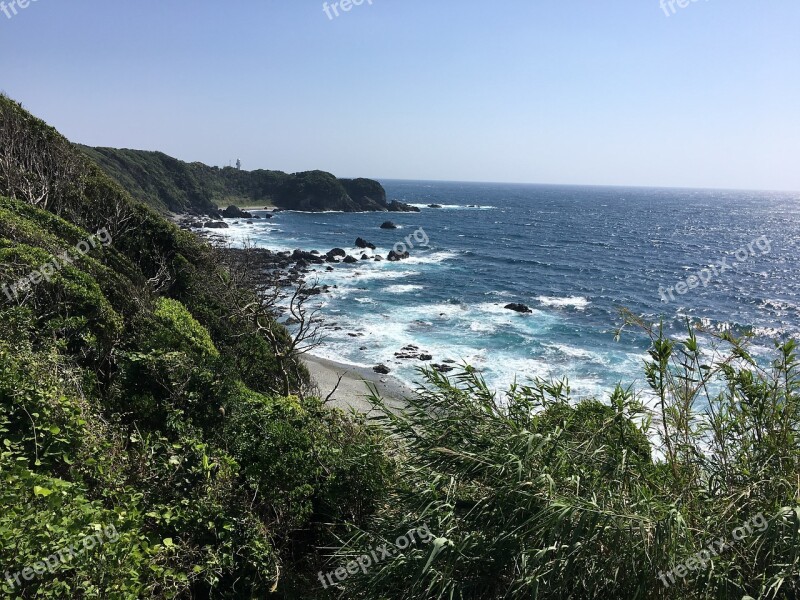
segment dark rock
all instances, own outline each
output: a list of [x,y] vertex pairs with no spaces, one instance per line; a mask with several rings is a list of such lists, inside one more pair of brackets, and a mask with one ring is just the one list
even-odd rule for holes
[[302,250],[297,249],[292,253],[291,258],[292,260],[299,261],[301,260],[311,264],[321,264],[325,261],[319,256],[310,252],[306,252]]
[[326,256],[339,257],[344,257],[348,254],[343,249],[339,248],[334,248],[327,253]]
[[326,269],[326,271],[334,271],[334,268],[329,266]]
[[444,208],[442,207],[444,206],[437,204],[432,204],[428,205],[429,208],[438,209]]
[[350,264],[358,262],[358,259],[350,255],[347,255],[344,259],[344,261],[342,262]]
[[362,346],[358,349],[361,351],[369,350],[368,349],[368,347],[364,346]]
[[419,356],[419,360],[424,361],[431,361],[433,357],[429,354],[420,354]]
[[432,367],[437,371],[441,373],[446,373],[450,372],[454,370],[454,367],[449,366],[445,364],[433,364]]
[[297,292],[301,295],[306,296],[311,296],[318,295],[323,293],[323,290],[320,288],[313,287],[315,288],[306,288]]
[[396,229],[399,227],[391,221],[386,221],[379,227],[382,229]]
[[420,209],[405,203],[394,200],[388,204],[387,209],[390,212],[420,212]]
[[450,364],[454,364],[457,362],[454,360],[450,359],[447,359],[443,360],[443,363]]
[[373,371],[379,374],[388,374],[390,373],[390,369],[384,365],[381,364],[374,367],[373,366]]
[[250,212],[243,211],[234,205],[229,205],[226,209],[222,211],[222,216],[226,218],[253,218],[253,216]]
[[380,256],[378,255],[374,257],[374,261],[381,261],[384,259]]
[[219,221],[209,221],[204,224],[205,229],[206,228],[213,228],[220,229],[229,228],[229,224]]
[[253,221],[252,220],[248,220],[247,222],[246,220],[246,224],[251,225],[253,225]]
[[409,252],[407,251],[401,254],[396,252],[393,250],[387,255],[387,260],[394,262],[400,261],[400,260],[409,258],[410,256]]
[[361,259],[362,260],[368,260],[371,258],[366,254],[362,254]]
[[356,247],[362,249],[366,249],[368,248],[374,250],[376,249],[376,246],[360,237],[356,239],[355,245]]
[[504,308],[510,310],[521,313],[531,313],[533,312],[530,308],[523,304],[517,303],[512,303],[505,306]]

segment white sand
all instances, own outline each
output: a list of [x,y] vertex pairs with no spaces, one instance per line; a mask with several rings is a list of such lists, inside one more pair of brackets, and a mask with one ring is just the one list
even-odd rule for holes
[[386,400],[387,405],[400,410],[405,404],[402,399],[413,395],[413,391],[398,379],[390,375],[380,375],[368,368],[353,366],[305,354],[301,358],[311,373],[312,379],[318,386],[321,398],[325,399],[336,386],[339,378],[343,374],[341,382],[329,401],[328,405],[345,410],[353,409],[368,415],[372,410],[372,404],[367,400],[371,395],[366,382],[374,384],[380,396]]

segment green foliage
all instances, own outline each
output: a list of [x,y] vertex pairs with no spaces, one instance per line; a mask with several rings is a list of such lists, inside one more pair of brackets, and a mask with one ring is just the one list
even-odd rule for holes
[[220,356],[207,330],[199,324],[179,301],[166,298],[159,298],[153,314],[156,319],[163,326],[149,339],[154,349],[165,350],[176,350],[196,355]]
[[[214,249],[134,201],[54,130],[0,95],[0,137],[7,142],[0,153],[0,285],[14,285],[104,226],[112,240],[60,266],[49,279],[30,284],[17,297],[0,296],[0,527],[0,562],[15,573],[75,544],[100,527],[114,526],[120,537],[18,583],[0,582],[4,594],[25,598],[219,598],[307,596],[318,544],[324,543],[328,520],[362,519],[371,513],[388,477],[388,464],[381,453],[380,436],[361,422],[328,412],[318,400],[271,394],[286,385],[276,356],[286,332],[275,322],[266,323],[278,333],[268,344],[242,307],[255,300],[256,291],[236,286]],[[291,393],[306,389],[307,374],[291,356],[280,358],[293,366]]]
[[[499,401],[469,366],[452,380],[434,371],[422,371],[426,382],[405,412],[391,413],[376,396],[382,424],[394,438],[402,440],[401,471],[391,500],[366,528],[355,528],[338,551],[339,565],[390,540],[409,528],[427,524],[437,539],[431,547],[413,546],[373,568],[369,574],[351,576],[339,588],[344,597],[372,599],[429,598],[489,599],[494,598],[657,598],[724,599],[733,598],[794,599],[800,592],[800,498],[797,485],[800,471],[800,404],[797,349],[793,341],[779,345],[771,369],[756,364],[741,341],[723,336],[728,352],[703,352],[693,330],[685,341],[667,340],[656,331],[646,372],[652,388],[645,405],[628,390],[616,389],[608,407],[592,400],[570,405],[567,382],[534,381],[530,386],[515,386]],[[721,537],[732,546],[671,582],[667,574]],[[763,514],[765,526],[737,539],[736,529]]]
[[213,213],[218,207],[233,204],[256,205],[274,205],[285,209],[310,211],[331,210],[357,211],[386,209],[386,193],[379,182],[366,179],[340,180],[328,173],[317,171],[293,174],[267,170],[245,171],[229,168],[210,167],[200,163],[185,163],[159,152],[80,146],[82,151],[137,199],[159,211],[188,212],[203,214]]

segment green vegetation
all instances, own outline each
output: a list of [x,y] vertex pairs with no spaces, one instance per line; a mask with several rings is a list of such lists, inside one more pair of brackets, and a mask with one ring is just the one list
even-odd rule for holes
[[[773,366],[763,369],[747,352],[745,344],[727,335],[717,340],[716,353],[704,353],[692,329],[680,344],[650,330],[652,345],[646,368],[652,401],[649,409],[629,390],[615,389],[608,407],[591,400],[571,404],[567,382],[513,386],[501,403],[469,366],[452,381],[434,371],[424,371],[426,384],[402,414],[387,413],[378,420],[396,439],[403,440],[400,476],[388,502],[366,529],[355,528],[340,552],[341,557],[362,555],[366,549],[395,539],[404,527],[426,524],[437,537],[432,548],[414,547],[369,572],[348,578],[345,597],[369,599],[458,598],[626,599],[635,598],[713,599],[794,599],[800,596],[800,359],[794,341],[778,345]],[[717,539],[729,546],[702,564],[693,558]],[[736,530],[759,516],[765,517],[763,530]]]
[[[725,334],[705,353],[691,328],[685,340],[670,340],[644,326],[652,342],[645,372],[650,388],[646,397],[618,387],[608,403],[571,400],[567,383],[538,381],[514,387],[499,401],[469,366],[452,378],[423,370],[424,383],[401,414],[385,410],[371,420],[330,410],[309,393],[308,375],[293,352],[294,342],[224,256],[139,203],[54,130],[5,97],[0,97],[0,286],[12,284],[105,227],[113,243],[99,246],[11,300],[0,294],[0,590],[8,598],[232,598],[408,600],[593,599],[793,599],[800,596],[800,361],[794,341],[777,344],[773,364],[765,368],[750,357],[746,344]],[[394,541],[413,527],[428,528],[436,538],[429,544],[413,544],[325,589],[317,577]],[[29,577],[15,575],[111,526],[119,536]],[[337,183],[317,172],[294,177],[288,194],[309,198]],[[702,564],[688,562],[714,539],[731,545]],[[737,538],[734,531],[760,514],[766,526]],[[338,182],[351,194],[370,193],[369,181]],[[179,179],[171,180],[177,201],[187,201]]]
[[[3,295],[0,307],[0,516],[0,596],[31,598],[230,598],[253,597],[302,598],[318,559],[316,548],[329,542],[327,523],[363,522],[379,498],[390,467],[377,447],[378,439],[363,423],[328,410],[309,394],[305,368],[295,363],[288,378],[286,363],[297,358],[276,356],[282,337],[272,331],[268,342],[260,333],[265,320],[256,323],[240,308],[254,303],[254,291],[235,285],[221,255],[136,202],[58,134],[8,99],[0,96],[0,285],[10,285],[106,226],[113,243],[96,248],[11,301]],[[17,574],[102,528],[114,525],[120,538],[87,551],[29,580]],[[62,161],[69,163],[68,181],[61,181]]]
[[385,190],[378,182],[366,179],[338,179],[329,173],[314,171],[289,175],[283,172],[266,170],[244,171],[231,168],[210,167],[200,163],[186,163],[158,152],[105,148],[93,148],[81,146],[82,150],[135,198],[160,211],[168,210],[178,213],[188,212],[204,214],[229,205],[260,206],[269,205],[291,210],[313,211],[336,210],[348,212],[359,211],[381,211],[387,209]]

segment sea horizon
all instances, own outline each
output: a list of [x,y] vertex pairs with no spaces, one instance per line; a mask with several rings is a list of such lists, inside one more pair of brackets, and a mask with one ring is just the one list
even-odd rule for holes
[[[792,319],[800,314],[800,289],[790,281],[797,270],[781,271],[790,263],[794,245],[791,232],[762,219],[763,228],[756,230],[738,215],[785,217],[798,214],[800,204],[785,201],[791,192],[532,184],[382,180],[390,200],[399,200],[421,209],[419,213],[282,212],[263,222],[226,219],[230,228],[219,234],[237,244],[245,240],[273,251],[316,250],[324,253],[337,246],[360,260],[363,251],[354,246],[360,236],[378,247],[358,264],[310,267],[305,279],[330,286],[321,303],[325,339],[314,355],[358,367],[385,366],[408,386],[420,381],[419,366],[464,361],[479,369],[496,392],[535,377],[551,380],[569,379],[576,396],[607,399],[617,384],[645,389],[642,368],[649,343],[645,335],[628,330],[615,342],[616,329],[623,324],[620,309],[628,309],[653,324],[664,318],[668,334],[679,335],[687,319],[712,331],[754,335],[754,353],[768,355],[772,337],[796,333]],[[766,234],[771,250],[749,258],[736,269],[664,302],[658,290],[668,288]],[[373,261],[421,229],[430,243],[409,249],[410,259],[394,263]],[[420,362],[403,357],[411,345],[432,359]],[[504,306],[522,303],[533,312],[519,315]],[[387,218],[400,228],[387,231],[378,227]],[[656,206],[668,209],[653,221]]]

